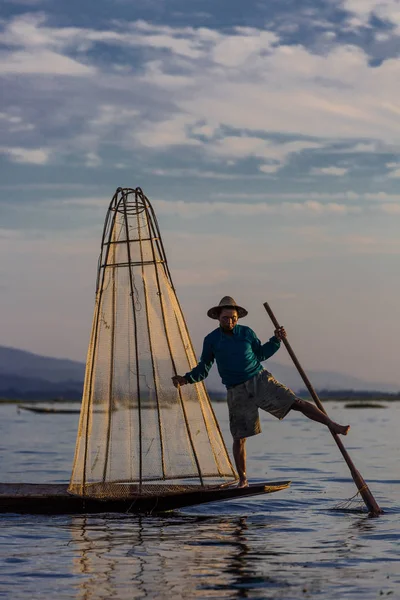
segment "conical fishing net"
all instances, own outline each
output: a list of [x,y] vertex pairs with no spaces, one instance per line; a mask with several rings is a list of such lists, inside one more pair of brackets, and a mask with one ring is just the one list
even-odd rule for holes
[[236,481],[237,477],[230,460],[204,384],[187,385],[176,390],[171,381],[173,375],[187,373],[197,362],[182,312],[172,282],[156,218],[150,202],[140,189],[119,189],[112,199],[105,222],[98,268],[94,316],[88,353],[82,405],[69,492],[85,496],[101,498],[116,498],[142,494],[174,493],[197,487],[225,485]]

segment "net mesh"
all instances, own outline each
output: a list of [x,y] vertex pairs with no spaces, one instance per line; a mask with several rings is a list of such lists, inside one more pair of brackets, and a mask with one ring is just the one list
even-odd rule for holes
[[170,380],[173,375],[187,373],[197,362],[182,312],[172,283],[156,218],[150,203],[141,190],[119,188],[112,199],[105,222],[99,262],[94,315],[88,352],[81,412],[69,492],[85,496],[103,498],[114,498],[140,495],[177,493],[197,487],[226,485],[236,481],[237,477],[230,460],[204,384],[189,385],[176,389]]
[[368,511],[362,498],[359,491],[354,495],[347,499],[342,500],[335,504],[331,509],[331,510],[339,512],[362,513],[368,512]]

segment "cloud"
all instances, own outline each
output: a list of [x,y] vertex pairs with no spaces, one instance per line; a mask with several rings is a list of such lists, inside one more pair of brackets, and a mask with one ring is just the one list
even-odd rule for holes
[[214,140],[201,141],[191,137],[189,132],[191,119],[186,116],[179,116],[160,124],[156,124],[141,132],[138,137],[139,141],[144,145],[150,147],[164,147],[174,145],[190,145],[201,146],[203,151],[219,158],[237,160],[250,157],[254,157],[271,162],[259,166],[260,170],[264,173],[274,173],[283,166],[291,155],[307,150],[317,149],[323,147],[320,143],[308,141],[275,142],[254,136],[232,136],[218,137]]
[[40,148],[32,149],[17,147],[13,147],[9,148],[5,147],[0,147],[0,153],[9,155],[12,161],[18,163],[29,164],[44,165],[48,163],[50,158],[50,153],[48,150]]
[[398,0],[343,0],[342,4],[344,9],[352,14],[350,21],[350,23],[354,28],[359,27],[366,27],[370,26],[370,21],[373,16],[377,17],[383,21],[388,22],[396,26],[398,32],[400,29],[400,12]]
[[57,50],[73,48],[83,51],[90,49],[94,44],[99,42],[110,45],[134,47],[151,47],[154,51],[169,50],[172,54],[186,58],[195,59],[201,56],[203,51],[203,45],[221,37],[218,33],[208,29],[178,28],[174,28],[163,25],[154,26],[143,21],[138,21],[129,23],[114,21],[114,29],[106,30],[75,27],[51,27],[46,24],[47,18],[45,13],[29,13],[15,17],[9,22],[0,36],[0,41],[12,47],[48,48]]
[[37,6],[42,4],[46,4],[48,0],[5,0],[6,3],[18,5],[27,6]]
[[340,215],[355,214],[361,212],[360,207],[334,202],[322,203],[315,200],[306,200],[303,202],[282,202],[273,204],[264,202],[252,203],[209,202],[205,201],[201,202],[194,202],[156,200],[152,202],[158,214],[174,214],[185,219],[194,219],[201,216],[213,215],[217,214],[224,215],[234,218],[238,217],[245,218],[249,218],[266,215],[277,215],[288,217],[303,215]]
[[266,53],[278,42],[278,36],[274,33],[270,31],[264,31],[253,28],[236,28],[236,36],[221,36],[221,39],[216,42],[212,50],[211,57],[214,62],[219,65],[230,68],[235,67],[241,67],[249,61]]
[[175,55],[193,59],[200,58],[202,54],[202,50],[197,40],[192,38],[189,34],[186,38],[182,37],[178,37],[174,31],[170,28],[166,28],[167,32],[164,34],[159,32],[159,31],[153,34],[148,32],[142,34],[136,33],[131,39],[129,43],[133,46],[151,47],[154,49],[168,50]]
[[2,124],[7,126],[9,132],[30,131],[34,129],[34,125],[32,123],[28,123],[24,122],[22,117],[16,114],[12,114],[12,112],[8,113],[4,112],[0,112],[0,120]]
[[59,50],[64,49],[70,45],[75,45],[81,38],[82,40],[87,31],[81,28],[67,27],[59,28],[46,26],[47,18],[45,13],[36,12],[23,14],[10,19],[7,23],[3,21],[4,26],[3,30],[0,34],[0,42],[5,45],[11,48],[22,48]]
[[18,16],[7,23],[0,34],[0,42],[10,50],[3,50],[0,56],[0,74],[34,74],[66,76],[85,76],[95,73],[95,69],[80,62],[62,53],[71,43],[77,45],[80,37],[84,38],[84,31],[77,28],[49,28],[45,26],[46,17],[43,13]]
[[85,166],[91,168],[96,168],[100,166],[101,166],[102,162],[101,158],[95,153],[94,152],[90,152],[86,154]]
[[135,139],[143,146],[151,148],[167,148],[173,146],[189,145],[194,146],[199,146],[203,145],[200,141],[189,136],[187,130],[193,122],[193,119],[183,114],[174,117],[166,121],[152,125],[151,123],[145,128],[140,129],[135,135]]
[[139,110],[127,108],[119,108],[115,106],[106,104],[98,106],[98,114],[90,120],[92,126],[106,128],[111,125],[124,125],[136,117],[140,114]]
[[[37,138],[31,140],[34,147],[45,134],[54,155],[80,157],[82,164],[101,164],[102,150],[111,147],[126,152],[162,152],[189,148],[197,160],[212,161],[214,167],[251,158],[258,159],[260,174],[274,175],[297,155],[306,155],[312,169],[313,150],[335,152],[333,142],[346,143],[357,153],[367,153],[385,145],[398,149],[400,133],[393,124],[398,117],[398,98],[400,94],[400,65],[398,60],[387,60],[378,67],[371,68],[366,52],[352,45],[331,45],[324,53],[310,52],[303,44],[285,46],[274,31],[252,28],[237,28],[224,32],[204,28],[174,27],[143,22],[115,22],[106,30],[74,27],[49,27],[44,14],[18,16],[3,23],[2,42],[8,47],[0,57],[0,75],[20,74],[31,102],[25,102],[20,116],[24,123],[33,124]],[[14,101],[13,94],[20,94],[14,79],[8,78],[7,99],[10,104],[2,112],[7,112]],[[93,52],[98,43],[109,49],[109,54]],[[16,147],[25,147],[22,136],[9,145]],[[333,175],[333,171],[317,171],[318,175]],[[40,82],[29,75],[42,74]],[[115,164],[126,164],[119,156]],[[68,83],[62,83],[62,77],[68,77]],[[97,57],[109,56],[108,62]]]
[[281,165],[279,164],[263,164],[259,166],[259,170],[264,173],[271,174],[275,173],[280,169]]
[[[293,193],[289,194],[215,193],[215,199],[196,201],[174,200],[167,200],[156,197],[151,200],[157,215],[164,217],[178,217],[185,220],[194,220],[201,217],[213,217],[217,215],[234,219],[249,219],[267,216],[274,216],[286,219],[314,216],[314,217],[358,215],[367,214],[397,214],[400,203],[400,194],[388,194],[383,192],[360,194],[351,191],[343,193]],[[58,198],[57,197],[40,199],[33,203],[30,208],[36,212],[43,210],[61,219],[66,212],[74,212],[76,219],[80,219],[79,210],[86,211],[87,215],[94,215],[97,223],[99,216],[106,214],[107,200],[102,194],[91,196],[84,195]]]
[[335,166],[331,166],[329,167],[324,167],[318,168],[316,167],[311,169],[311,174],[316,175],[342,176],[348,173],[348,169]]
[[[326,56],[314,56],[301,47],[289,48],[279,47],[273,54],[263,59],[263,68],[252,77],[239,72],[234,78],[221,75],[218,82],[209,74],[206,94],[201,91],[177,102],[182,109],[200,119],[210,118],[220,123],[237,129],[258,130],[308,136],[338,138],[370,137],[398,141],[398,135],[392,129],[394,112],[391,101],[397,87],[390,75],[400,75],[400,67],[397,61],[386,61],[380,68],[372,70],[368,65],[368,60],[362,51],[353,47],[337,48]],[[376,83],[380,80],[385,91],[385,99],[376,92]],[[320,77],[326,78],[326,73],[330,73],[331,86],[318,83]],[[279,76],[281,83],[276,85]]]
[[[262,224],[269,225],[273,221],[278,228],[291,223],[307,223],[311,219],[315,222],[321,223],[338,220],[370,214],[396,214],[396,210],[387,207],[399,205],[400,202],[383,202],[366,204],[362,206],[338,201],[320,201],[310,198],[303,198],[298,201],[283,200],[248,202],[203,200],[194,202],[188,202],[181,200],[167,200],[152,197],[152,204],[160,221],[166,224],[166,231],[178,229],[182,226],[199,231],[204,229],[201,235],[205,235],[211,224],[219,222],[225,226],[229,223],[235,229],[239,223],[245,239],[252,227]],[[102,193],[95,196],[76,196],[57,198],[57,196],[43,197],[37,200],[32,199],[27,203],[14,203],[6,198],[2,201],[3,229],[27,230],[31,236],[34,231],[41,231],[46,238],[50,232],[60,231],[76,233],[85,229],[100,234],[109,201]],[[177,228],[177,222],[182,223]]]
[[[253,181],[259,179],[266,179],[265,175],[257,174],[259,175],[229,172],[205,170],[198,168],[193,167],[189,168],[177,168],[161,169],[155,168],[145,169],[145,172],[158,177],[183,178],[199,178],[221,180],[248,180]],[[279,169],[279,165],[274,169],[274,170]]]
[[[400,91],[400,66],[397,60],[387,60],[379,67],[371,68],[368,56],[361,49],[351,45],[343,46],[337,45],[324,55],[312,53],[302,46],[286,46],[275,44],[264,54],[254,51],[247,66],[239,66],[233,71],[220,69],[212,59],[214,54],[204,51],[201,60],[192,61],[175,93],[164,79],[173,68],[173,57],[161,57],[156,65],[159,76],[152,77],[152,85],[171,94],[179,114],[145,124],[139,139],[143,140],[150,134],[152,147],[164,147],[170,138],[173,144],[191,145],[199,123],[209,128],[208,144],[204,142],[202,148],[206,154],[252,156],[263,153],[260,148],[267,148],[266,140],[257,142],[257,135],[248,132],[284,133],[293,138],[313,137],[312,143],[317,147],[329,146],[329,140],[367,139],[354,144],[354,152],[372,152],[379,143],[393,144],[398,149],[399,134],[393,127],[393,119],[397,113],[397,95]],[[224,128],[247,132],[241,136],[221,136]],[[237,35],[225,36],[234,43]]]
[[35,74],[65,76],[82,76],[92,74],[95,70],[68,57],[49,51],[43,51],[39,50],[32,53],[27,51],[20,51],[11,53],[6,56],[0,57],[0,75],[15,74]]
[[[303,151],[321,148],[321,144],[316,142],[306,141],[295,141],[278,143],[254,136],[227,136],[208,144],[208,150],[217,156],[227,158],[242,158],[252,156],[263,159],[267,159],[278,164],[278,166],[282,166],[290,155]],[[261,170],[265,172],[272,172],[262,168]],[[265,168],[269,165],[263,165]]]
[[388,174],[388,177],[391,178],[400,178],[400,163],[396,163],[395,162],[391,163],[387,163],[386,166],[390,170]]
[[[87,183],[54,183],[44,182],[36,183],[28,182],[20,183],[8,184],[4,184],[0,183],[0,190],[15,190],[22,191],[31,190],[43,192],[47,192],[50,191],[58,193],[63,193],[69,191],[76,191],[87,190]],[[91,187],[95,186],[94,183]]]
[[381,211],[387,214],[394,215],[400,215],[400,203],[396,204],[389,204],[385,203],[381,205]]
[[351,190],[340,192],[311,192],[307,191],[303,192],[275,193],[230,192],[218,192],[211,194],[211,198],[222,199],[228,199],[232,201],[241,200],[246,200],[249,202],[265,201],[280,202],[304,202],[308,200],[324,203],[326,202],[331,203],[356,203],[359,205],[374,203],[380,204],[385,203],[393,203],[400,202],[400,194],[392,194],[382,191],[363,193]]

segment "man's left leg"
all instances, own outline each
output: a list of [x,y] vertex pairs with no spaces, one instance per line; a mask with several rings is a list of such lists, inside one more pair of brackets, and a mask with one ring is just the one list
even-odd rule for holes
[[238,488],[248,487],[248,483],[246,475],[246,438],[241,438],[239,439],[234,439],[233,444],[233,454],[236,466],[239,476],[239,481]]
[[334,422],[323,412],[316,406],[309,402],[296,398],[291,408],[295,410],[300,412],[310,419],[323,424],[327,426],[331,431],[337,434],[346,435],[350,429],[349,425],[344,426],[338,424]]
[[228,390],[227,399],[229,414],[230,429],[233,439],[233,454],[234,460],[239,477],[239,482],[238,487],[248,487],[248,483],[246,475],[246,439],[261,432],[258,408],[254,402],[252,396],[248,394],[247,388],[245,384],[240,384]]

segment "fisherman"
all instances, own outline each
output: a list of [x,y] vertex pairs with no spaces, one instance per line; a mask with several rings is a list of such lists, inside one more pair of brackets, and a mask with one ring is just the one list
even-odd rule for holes
[[233,298],[226,296],[215,306],[208,310],[207,315],[211,318],[219,321],[219,327],[205,337],[201,358],[197,366],[183,376],[177,375],[171,378],[175,387],[199,382],[206,378],[215,360],[223,383],[227,388],[227,399],[229,412],[230,430],[233,437],[233,454],[239,477],[238,487],[248,487],[246,472],[246,438],[261,433],[258,409],[262,409],[281,420],[292,410],[299,411],[310,419],[326,425],[333,433],[346,435],[350,427],[337,424],[314,405],[296,396],[294,392],[279,382],[260,364],[275,354],[280,347],[281,340],[287,337],[284,327],[280,327],[274,331],[274,335],[263,345],[252,329],[246,326],[237,324],[238,319],[245,317],[248,313],[244,308],[236,304]]

